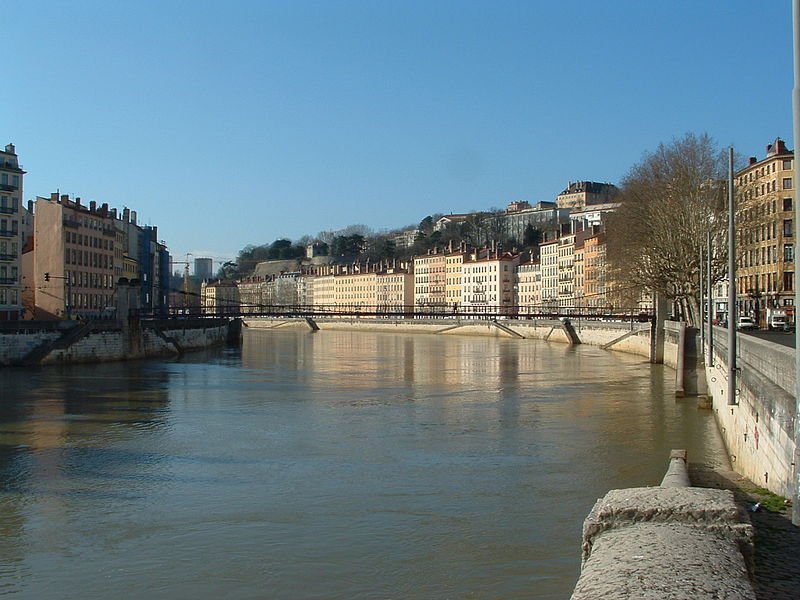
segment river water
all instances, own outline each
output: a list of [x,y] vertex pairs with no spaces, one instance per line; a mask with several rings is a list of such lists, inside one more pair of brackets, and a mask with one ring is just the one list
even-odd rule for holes
[[710,411],[698,411],[693,400],[674,400],[674,372],[625,354],[527,340],[340,332],[246,331],[243,347],[193,355],[178,362],[141,362],[2,371],[0,390],[0,593],[25,598],[359,599],[386,598],[568,598],[578,576],[581,524],[596,499],[611,488],[659,484],[671,448],[688,448],[690,459],[724,465],[724,452]]

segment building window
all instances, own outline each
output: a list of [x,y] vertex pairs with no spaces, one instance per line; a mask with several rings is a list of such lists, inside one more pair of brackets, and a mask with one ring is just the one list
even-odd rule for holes
[[783,233],[784,237],[793,237],[793,219],[785,219],[783,222]]
[[783,287],[784,291],[793,291],[793,278],[794,272],[784,272],[783,277],[784,281],[783,282]]
[[783,201],[783,211],[791,211],[792,209],[793,199],[791,198],[784,198]]
[[792,162],[791,159],[784,159],[782,165],[783,170],[791,170],[792,166],[791,165]]
[[793,262],[793,245],[791,244],[788,244],[784,245],[784,262]]
[[784,190],[788,189],[792,189],[792,178],[783,178],[783,188]]

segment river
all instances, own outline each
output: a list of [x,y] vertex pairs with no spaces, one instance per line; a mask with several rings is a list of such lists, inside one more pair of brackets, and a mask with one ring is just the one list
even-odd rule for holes
[[312,333],[280,330],[246,332],[243,347],[195,354],[173,363],[153,361],[2,371],[0,390],[0,595],[39,599],[180,598],[189,599],[568,598],[579,573],[581,524],[595,500],[611,488],[659,484],[671,448],[688,448],[690,459],[725,465],[724,451],[710,411],[698,411],[693,400],[674,400],[674,372],[636,357],[587,347],[515,339],[327,331]]

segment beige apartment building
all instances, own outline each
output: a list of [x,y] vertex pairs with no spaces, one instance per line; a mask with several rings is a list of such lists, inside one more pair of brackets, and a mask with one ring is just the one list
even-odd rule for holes
[[310,281],[313,297],[312,306],[316,312],[332,312],[336,310],[335,277],[332,271],[328,271],[314,275]]
[[457,252],[451,252],[446,255],[445,260],[445,301],[448,311],[457,312],[463,304],[463,297],[462,271],[465,253],[463,249]]
[[80,198],[71,201],[68,196],[54,193],[49,198],[37,197],[34,209],[34,243],[33,277],[35,293],[36,318],[60,318],[73,317],[94,318],[115,316],[115,248],[117,232],[107,204],[97,207],[94,201],[88,207],[81,204]]
[[575,245],[576,237],[575,233],[565,233],[557,241],[558,248],[557,267],[558,297],[558,306],[561,311],[570,310],[575,306]]
[[514,302],[515,268],[519,261],[519,255],[497,250],[475,250],[465,257],[462,267],[462,313],[479,315],[484,314],[513,314],[515,310]]
[[377,312],[385,314],[390,313],[394,314],[401,313],[407,314],[413,311],[414,293],[414,275],[403,268],[392,267],[376,273],[376,298]]
[[204,281],[201,285],[201,309],[203,314],[211,316],[236,315],[240,314],[240,304],[239,289],[235,281],[224,281],[208,282]]
[[446,294],[447,280],[447,255],[436,250],[428,254],[414,258],[414,309],[419,312],[442,313],[447,311],[447,298]]
[[373,272],[361,272],[360,267],[350,267],[348,271],[336,276],[334,282],[335,304],[339,310],[362,312],[374,312],[377,304],[377,274]]
[[594,232],[583,241],[583,305],[592,309],[600,308],[608,306],[608,300],[606,296],[606,256],[605,233]]
[[22,219],[23,180],[25,173],[21,167],[13,144],[7,144],[4,150],[0,152],[0,321],[21,319],[23,315],[21,275],[21,252],[26,241]]
[[559,245],[558,239],[554,239],[540,244],[541,284],[541,304],[544,309],[550,311],[556,311],[558,307],[559,292],[558,271]]
[[539,257],[534,255],[529,255],[527,259],[516,267],[517,285],[517,302],[520,316],[535,314],[541,312],[542,275],[541,274],[541,262]]
[[752,156],[747,166],[736,174],[738,259],[736,290],[738,295],[738,307],[740,314],[751,315],[764,327],[768,307],[785,309],[790,321],[794,321],[795,267],[794,225],[796,209],[796,184],[793,180],[793,151],[787,149],[783,140],[777,139],[767,146],[765,159],[759,160]]

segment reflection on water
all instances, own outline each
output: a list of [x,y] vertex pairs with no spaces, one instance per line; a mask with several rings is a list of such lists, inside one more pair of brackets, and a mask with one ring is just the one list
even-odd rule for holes
[[691,457],[724,461],[711,414],[673,400],[672,372],[625,355],[525,340],[336,332],[248,331],[242,350],[213,352],[174,363],[151,362],[4,371],[0,405],[0,593],[40,598],[107,598],[118,594],[127,598],[482,598],[567,598],[578,575],[580,525],[595,499],[614,487],[658,484],[671,447],[688,447]]

